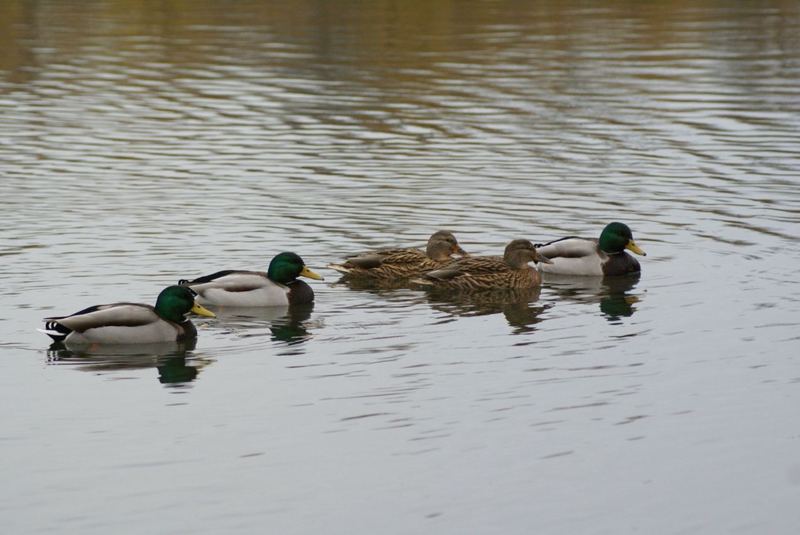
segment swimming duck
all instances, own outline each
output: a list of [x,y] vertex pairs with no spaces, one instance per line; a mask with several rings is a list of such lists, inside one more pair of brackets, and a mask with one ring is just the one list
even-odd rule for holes
[[197,334],[196,328],[185,315],[190,312],[203,316],[214,317],[214,314],[195,302],[196,293],[187,287],[170,286],[161,291],[154,306],[143,304],[122,302],[89,307],[68,316],[45,318],[45,329],[38,329],[51,337],[54,341],[81,344],[139,344],[182,341],[195,338]]
[[451,289],[474,290],[503,289],[514,288],[518,289],[535,287],[541,284],[541,276],[537,270],[529,266],[529,262],[550,262],[534,246],[529,240],[518,239],[511,242],[506,246],[503,257],[491,256],[470,257],[455,261],[442,268],[428,272],[411,281],[420,285]]
[[214,305],[251,307],[281,306],[314,302],[314,293],[310,285],[296,278],[300,276],[323,281],[323,277],[309,269],[299,255],[291,252],[282,252],[272,259],[266,272],[238,270],[224,270],[189,281],[181,280],[179,284],[188,287],[197,292],[201,303]]
[[544,244],[536,244],[538,251],[551,260],[551,263],[539,266],[542,272],[569,275],[600,276],[613,276],[637,272],[641,269],[638,261],[632,256],[625,252],[625,248],[639,255],[646,256],[645,252],[637,246],[633,239],[631,229],[621,222],[611,222],[604,228],[598,240],[574,237],[567,237]]
[[444,266],[453,261],[451,254],[468,255],[460,246],[451,231],[441,230],[436,232],[429,238],[425,252],[414,248],[384,249],[348,257],[342,264],[329,264],[328,267],[345,274],[350,277],[387,281],[410,278]]

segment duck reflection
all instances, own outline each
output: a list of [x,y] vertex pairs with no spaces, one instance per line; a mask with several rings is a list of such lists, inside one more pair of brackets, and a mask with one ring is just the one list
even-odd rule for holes
[[392,290],[406,289],[410,287],[407,279],[401,279],[379,280],[374,279],[341,277],[331,285],[344,285],[349,287],[350,289],[375,293],[379,293]]
[[534,331],[536,324],[542,321],[541,314],[552,305],[544,304],[534,304],[539,300],[540,288],[490,290],[468,292],[447,290],[436,288],[427,290],[426,294],[430,305],[433,309],[462,316],[478,316],[502,313],[510,326],[514,328],[512,334],[520,334]]
[[272,321],[269,328],[272,334],[272,340],[284,342],[290,345],[302,344],[308,340],[311,336],[306,323],[310,318],[314,307],[313,303],[291,306],[285,315]]
[[267,326],[271,334],[271,341],[282,342],[288,345],[301,345],[312,337],[309,327],[309,320],[314,308],[314,302],[311,303],[286,306],[252,308],[236,307],[213,307],[220,324],[230,331],[236,331],[243,336],[258,336],[264,333],[254,329]]
[[195,348],[196,338],[185,342],[169,342],[150,344],[135,344],[117,345],[105,344],[75,345],[58,342],[52,344],[47,351],[48,364],[70,364],[83,371],[98,373],[156,368],[159,382],[166,385],[179,385],[194,381],[198,376],[200,369],[211,363],[212,359],[197,357],[193,355],[187,361],[187,354]]
[[608,277],[575,277],[560,275],[544,274],[543,280],[546,286],[557,294],[559,298],[585,303],[598,303],[601,311],[609,322],[615,322],[624,317],[631,317],[636,310],[635,304],[641,300],[640,296],[631,293],[640,280],[640,272],[624,276]]

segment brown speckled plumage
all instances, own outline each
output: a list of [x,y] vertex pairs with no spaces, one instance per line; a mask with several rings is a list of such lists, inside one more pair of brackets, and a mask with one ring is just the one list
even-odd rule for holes
[[537,270],[527,264],[532,261],[539,262],[549,262],[546,258],[539,254],[530,241],[521,239],[513,241],[507,245],[503,257],[492,256],[472,257],[453,262],[442,268],[426,273],[422,277],[411,281],[426,286],[466,290],[481,290],[507,288],[530,288],[540,285],[541,278]]
[[387,249],[370,252],[350,257],[340,264],[331,264],[327,267],[344,273],[346,277],[369,279],[381,281],[390,281],[404,279],[443,267],[453,261],[450,255],[457,254],[464,256],[467,254],[459,245],[452,233],[448,231],[438,231],[430,237],[425,252],[418,249]]

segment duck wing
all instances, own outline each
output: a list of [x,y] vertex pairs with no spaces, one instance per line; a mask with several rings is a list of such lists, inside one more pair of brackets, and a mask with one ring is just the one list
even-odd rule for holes
[[426,253],[419,250],[411,248],[405,249],[387,249],[365,253],[349,257],[345,261],[344,266],[366,269],[373,269],[381,266],[385,264],[406,264],[419,262],[427,259]]
[[207,291],[211,289],[221,289],[230,292],[245,292],[255,290],[261,288],[270,284],[271,282],[267,277],[265,272],[248,271],[240,270],[224,270],[206,276],[200,277],[192,281],[181,281],[181,284],[188,286],[202,296]]
[[430,279],[444,281],[453,279],[464,276],[478,276],[502,273],[511,270],[502,257],[496,256],[484,256],[482,257],[468,257],[452,262],[441,268],[425,273],[424,277]]
[[113,303],[115,304],[98,305],[87,308],[68,316],[44,318],[45,326],[44,332],[56,340],[61,340],[74,331],[81,332],[102,327],[117,326],[133,327],[151,324],[161,320],[151,305],[132,303]]
[[575,237],[567,237],[544,244],[536,244],[535,246],[540,254],[551,260],[555,258],[579,258],[598,254],[598,240]]

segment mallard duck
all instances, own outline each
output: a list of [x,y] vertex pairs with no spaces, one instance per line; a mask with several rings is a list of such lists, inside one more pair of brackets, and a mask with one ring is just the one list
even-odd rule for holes
[[180,286],[170,286],[161,291],[154,306],[143,304],[122,302],[89,307],[68,316],[45,318],[45,329],[38,329],[51,337],[54,341],[81,344],[140,344],[182,341],[196,337],[197,332],[191,321],[184,316],[190,312],[203,316],[214,317],[214,314],[195,302],[196,293],[189,288]]
[[645,252],[637,246],[633,239],[631,229],[621,222],[611,222],[604,228],[598,240],[574,237],[567,237],[544,244],[536,244],[538,251],[551,260],[551,263],[539,266],[542,272],[567,275],[598,276],[614,276],[637,272],[641,269],[638,261],[632,256],[625,252],[625,248],[639,255],[646,256]]
[[466,252],[461,248],[453,234],[445,230],[439,230],[429,238],[425,252],[414,248],[384,249],[348,257],[342,264],[329,264],[328,267],[354,278],[367,278],[376,280],[389,281],[410,278],[444,266],[452,261],[451,255],[455,254],[467,256]]
[[213,305],[251,307],[281,306],[314,302],[314,292],[310,286],[296,277],[301,276],[317,280],[324,280],[323,277],[309,269],[299,255],[291,252],[282,252],[272,259],[266,272],[238,270],[224,270],[189,281],[181,280],[178,284],[189,287],[198,293],[200,303]]
[[491,256],[470,257],[455,261],[442,268],[426,273],[412,282],[422,285],[443,288],[470,290],[482,290],[512,288],[520,289],[538,286],[541,282],[541,277],[537,270],[527,264],[532,261],[548,263],[548,259],[538,252],[530,240],[518,239],[511,242],[506,246],[503,257]]

